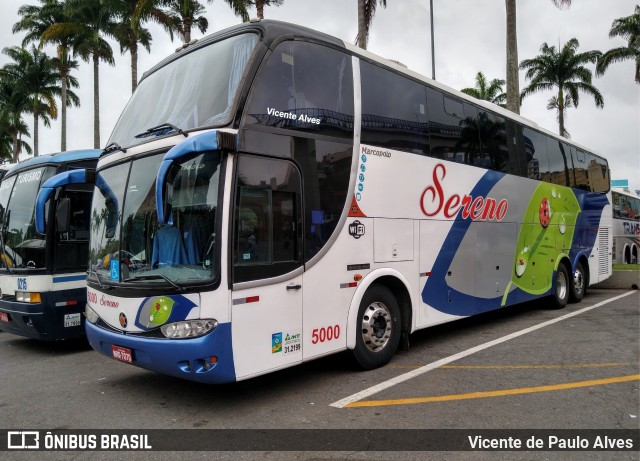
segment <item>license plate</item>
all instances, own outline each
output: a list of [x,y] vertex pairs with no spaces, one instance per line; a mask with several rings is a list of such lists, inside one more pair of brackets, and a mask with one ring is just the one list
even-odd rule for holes
[[112,345],[112,355],[114,359],[124,362],[129,363],[133,363],[132,351],[131,349],[122,347],[120,346]]
[[71,327],[80,326],[81,324],[81,320],[80,313],[75,313],[77,314],[66,314],[64,317],[64,327]]
[[9,318],[7,313],[1,312],[0,313],[0,321],[7,323],[9,323]]

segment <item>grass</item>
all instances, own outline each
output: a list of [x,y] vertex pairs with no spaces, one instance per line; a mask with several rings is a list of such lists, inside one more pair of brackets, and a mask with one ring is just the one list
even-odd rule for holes
[[618,271],[636,271],[640,270],[640,264],[613,264],[613,270]]

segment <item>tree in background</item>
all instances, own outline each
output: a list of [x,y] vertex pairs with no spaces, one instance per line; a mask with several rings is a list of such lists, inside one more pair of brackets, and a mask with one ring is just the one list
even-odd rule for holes
[[630,59],[635,59],[635,82],[640,84],[640,5],[636,5],[633,14],[627,17],[620,18],[613,21],[609,36],[610,38],[619,37],[627,40],[627,46],[612,49],[603,54],[598,61],[596,68],[596,75],[601,75],[606,71],[610,64]]
[[44,53],[34,46],[29,50],[19,47],[4,48],[2,52],[14,61],[3,66],[2,72],[6,78],[12,78],[26,94],[30,102],[28,112],[33,114],[34,120],[33,129],[34,157],[39,155],[39,122],[40,118],[46,126],[50,126],[50,118],[56,119],[58,111],[55,97],[60,95],[61,91],[60,84],[60,74],[53,61]]
[[[28,143],[21,138],[25,137],[30,137],[27,125],[22,118],[22,114],[27,112],[30,106],[30,102],[26,93],[15,80],[6,76],[3,71],[0,71],[0,135],[4,144],[1,148],[4,156],[8,148],[13,162],[17,162],[22,149],[31,155],[32,151]],[[5,144],[10,141],[10,146]]]
[[46,29],[42,36],[43,42],[54,41],[63,37],[71,37],[71,43],[74,55],[79,56],[86,62],[93,62],[94,122],[94,148],[100,148],[100,119],[99,82],[99,66],[100,60],[114,66],[113,51],[104,36],[112,36],[116,24],[114,20],[115,14],[110,2],[99,0],[65,0],[65,13],[67,17],[65,22],[55,24]]
[[357,46],[363,49],[367,49],[369,31],[378,3],[386,9],[387,4],[387,0],[358,0],[358,35],[355,42]]
[[568,133],[565,128],[565,108],[572,106],[578,108],[580,93],[584,92],[593,96],[597,107],[602,108],[604,104],[603,96],[592,83],[592,71],[584,66],[590,63],[594,65],[601,56],[601,52],[595,50],[578,53],[579,41],[573,37],[558,52],[554,46],[550,46],[545,42],[540,49],[541,54],[534,58],[521,61],[520,69],[526,70],[525,78],[532,81],[522,92],[522,98],[537,92],[557,89],[557,94],[550,100],[548,108],[556,108],[560,135],[568,138]]
[[257,17],[264,20],[264,6],[281,6],[284,0],[255,0],[251,3],[255,4],[256,9],[257,13]]
[[[518,114],[520,113],[520,98],[518,66],[516,15],[516,0],[505,0],[506,12],[506,25],[507,29],[506,38],[506,52],[507,58],[506,69],[506,79],[507,97],[506,108]],[[571,6],[571,0],[550,0],[558,7],[567,6]]]
[[[40,51],[46,42],[42,38],[43,34],[50,26],[67,21],[64,3],[58,0],[40,0],[41,6],[31,5],[23,5],[17,10],[21,18],[13,27],[13,33],[26,32],[26,35],[22,42],[23,47],[31,43],[38,44]],[[71,36],[60,35],[49,42],[56,47],[57,58],[54,62],[60,73],[61,97],[60,113],[61,117],[61,151],[66,150],[67,115],[67,107],[79,106],[79,99],[74,95],[68,98],[68,89],[72,87],[77,88],[78,84],[76,79],[70,75],[71,71],[78,68],[78,63],[71,58]]]
[[482,72],[478,72],[475,81],[476,83],[474,88],[465,88],[461,90],[462,92],[478,99],[485,100],[505,108],[506,96],[503,89],[506,80],[496,79],[492,79],[489,83]]

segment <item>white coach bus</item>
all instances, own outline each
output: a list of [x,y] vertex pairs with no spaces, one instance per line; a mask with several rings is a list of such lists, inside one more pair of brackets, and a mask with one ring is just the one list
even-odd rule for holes
[[570,300],[579,301],[588,287],[611,274],[611,204],[607,160],[502,108],[479,101],[323,33],[281,22],[264,20],[234,27],[207,37],[169,57],[146,73],[120,118],[98,165],[92,209],[86,331],[92,347],[105,355],[144,368],[195,381],[217,383],[242,380],[341,351],[351,350],[363,368],[384,366],[415,330],[545,296],[549,305],[561,308]]

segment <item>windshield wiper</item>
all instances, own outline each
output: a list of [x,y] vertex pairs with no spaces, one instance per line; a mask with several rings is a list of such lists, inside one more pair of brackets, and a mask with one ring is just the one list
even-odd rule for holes
[[125,154],[127,150],[119,145],[117,142],[112,142],[106,146],[103,150],[103,154],[105,154],[116,151],[120,150]]
[[115,287],[112,285],[103,285],[102,281],[101,280],[100,275],[95,269],[89,268],[86,272],[90,275],[95,275],[96,281],[97,279],[98,284],[101,289],[112,289]]
[[174,131],[186,137],[189,135],[180,128],[172,124],[167,122],[157,126],[149,128],[144,132],[133,136],[137,139],[147,137],[160,132],[165,132],[159,134],[167,134]]
[[166,276],[161,274],[151,274],[147,275],[144,275],[131,278],[126,280],[129,282],[139,280],[154,280],[161,279],[167,282],[178,291],[184,291],[185,289]]

